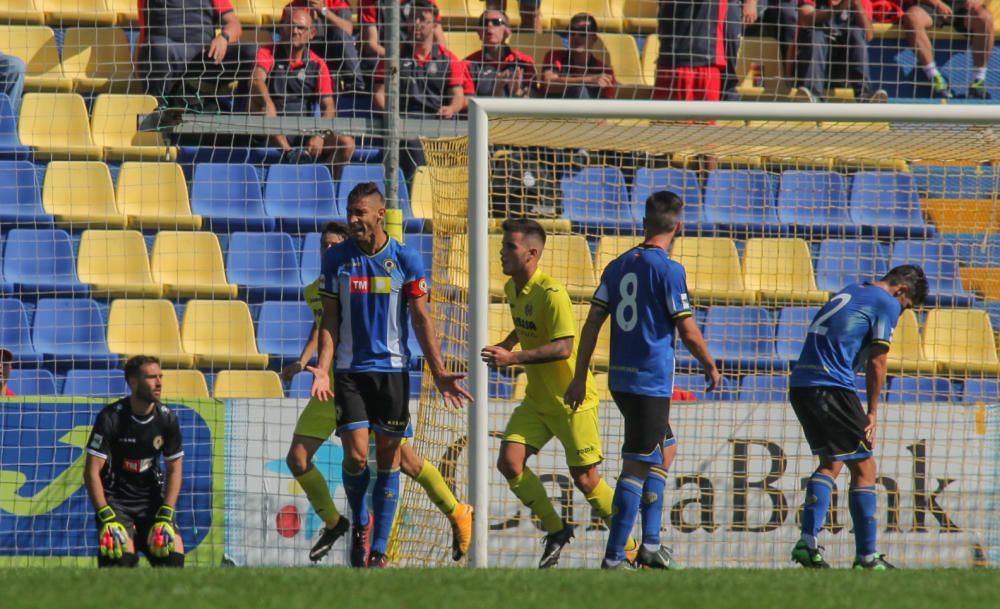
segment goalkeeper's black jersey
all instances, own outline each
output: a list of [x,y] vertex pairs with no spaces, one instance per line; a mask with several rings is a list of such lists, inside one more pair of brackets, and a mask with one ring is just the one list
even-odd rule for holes
[[160,466],[160,453],[168,462],[183,456],[181,433],[176,414],[163,404],[156,404],[151,414],[144,418],[134,416],[127,397],[103,408],[98,415],[87,446],[88,453],[107,460],[101,472],[106,500],[133,503],[158,502],[162,500],[163,476]]

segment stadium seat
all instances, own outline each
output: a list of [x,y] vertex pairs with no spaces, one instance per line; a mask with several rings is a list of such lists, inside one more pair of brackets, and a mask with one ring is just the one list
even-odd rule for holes
[[187,302],[181,327],[182,344],[186,353],[194,354],[196,367],[201,368],[263,368],[267,366],[269,356],[258,352],[254,330],[248,306],[243,301],[213,301],[196,299]]
[[779,357],[791,363],[797,361],[807,334],[808,328],[819,309],[818,307],[784,307],[778,315],[778,320],[776,338],[776,352]]
[[605,372],[595,372],[593,375],[599,401],[609,401],[613,400],[613,396],[611,394],[609,386],[609,374]]
[[250,302],[259,302],[265,300],[297,300],[302,298],[303,284],[301,280],[298,253],[290,235],[281,232],[263,233],[238,232],[231,235],[226,257],[226,270],[228,279],[231,283],[239,285],[242,297]]
[[263,371],[222,370],[218,374],[215,380],[213,393],[215,398],[223,399],[284,398],[284,391],[278,374],[271,370]]
[[[602,326],[598,336],[596,345],[591,360],[591,368],[602,370],[607,370],[609,366],[610,354],[610,339],[613,320],[607,320]],[[577,324],[577,337],[582,330],[590,311],[591,305],[582,303],[575,303],[573,306]]]
[[816,263],[816,282],[819,289],[830,292],[837,292],[850,284],[880,279],[888,270],[888,253],[883,245],[875,241],[855,239],[829,239],[821,242]]
[[743,258],[744,281],[747,289],[759,291],[763,300],[781,303],[825,303],[828,298],[828,293],[817,288],[809,247],[805,240],[797,238],[751,238],[746,241]]
[[688,169],[668,168],[653,169],[641,168],[636,171],[631,197],[633,218],[641,230],[641,223],[645,213],[645,201],[654,191],[669,190],[680,196],[684,203],[682,222],[684,234],[695,235],[709,234],[716,228],[705,219],[702,194],[697,172]]
[[532,57],[535,64],[536,72],[540,74],[544,68],[544,59],[546,54],[553,50],[562,49],[566,47],[564,40],[557,34],[551,31],[538,34],[533,32],[517,31],[510,36],[507,43],[510,47]]
[[934,307],[956,306],[961,307],[972,305],[975,301],[974,295],[968,292],[962,285],[957,254],[954,246],[949,243],[933,240],[922,241],[912,240],[904,240],[893,243],[889,265],[890,269],[905,264],[916,264],[922,267],[927,277],[929,285],[927,305]]
[[962,401],[966,403],[987,403],[994,404],[1000,402],[1000,379],[992,378],[969,378],[964,380],[963,386]]
[[[73,90],[74,82],[64,74],[54,31],[49,27],[39,26],[0,25],[0,48],[7,54],[15,56],[23,60],[27,67],[24,85],[25,91],[45,91],[68,92]],[[49,115],[38,119],[50,120],[54,117]]]
[[967,309],[933,309],[928,312],[923,334],[923,342],[924,352],[929,360],[936,361],[943,371],[953,374],[1000,374],[1000,365],[997,355],[995,332],[987,312],[983,310]]
[[624,30],[630,32],[638,32],[642,33],[653,32],[657,31],[657,14],[658,2],[647,0],[624,0],[623,9],[623,22]]
[[125,379],[123,370],[119,369],[106,370],[102,369],[74,369],[67,372],[61,395],[68,397],[85,397],[104,398],[121,397],[131,394],[130,389]]
[[573,299],[588,300],[592,297],[597,285],[590,248],[585,237],[581,235],[548,234],[539,267],[565,287]]
[[33,323],[33,341],[35,350],[43,355],[48,366],[53,366],[57,369],[80,368],[117,368],[120,363],[120,357],[109,350],[106,339],[106,327],[97,303],[91,299],[46,299],[38,300]]
[[[337,208],[344,211],[343,215],[334,219],[340,219],[346,216],[348,196],[352,189],[360,183],[371,182],[381,185],[381,190],[385,195],[385,176],[384,167],[380,164],[349,164],[343,168],[337,188]],[[421,232],[423,225],[423,220],[418,221],[414,219],[410,206],[409,194],[406,187],[406,181],[400,170],[398,179],[399,185],[399,207],[403,210],[404,226],[404,232]]]
[[746,288],[735,244],[732,239],[721,237],[686,237],[682,236],[674,240],[670,255],[672,259],[683,265],[687,274],[687,284],[690,296],[701,304],[756,303],[759,297],[758,292]]
[[911,174],[902,172],[884,172],[860,171],[855,174],[852,181],[850,200],[850,218],[856,223],[865,227],[864,233],[882,238],[901,239],[921,239],[935,236],[934,227],[926,224],[921,210],[920,201]]
[[641,244],[643,240],[642,236],[636,235],[621,236],[615,235],[604,235],[599,238],[595,254],[595,265],[596,277],[599,281],[602,273],[609,263],[632,248]]
[[549,0],[539,4],[540,15],[544,29],[564,30],[569,28],[573,16],[581,12],[589,13],[596,19],[599,31],[606,32],[622,32],[622,16],[619,11],[616,15],[611,8],[611,1],[621,7],[621,0],[568,0]]
[[653,84],[647,82],[644,75],[638,47],[634,38],[628,34],[601,33],[597,34],[599,41],[598,46],[603,47],[602,62],[612,67],[615,78],[619,86],[633,89],[637,87],[644,88]]
[[953,245],[959,260],[959,264],[963,267],[1000,267],[1000,232],[997,233],[965,233],[941,234],[940,239]]
[[227,233],[235,231],[274,231],[276,224],[275,219],[267,216],[264,206],[260,178],[257,170],[254,166],[246,164],[225,164],[203,163],[195,166],[191,188],[191,204],[193,213],[203,217],[206,228],[215,232]]
[[51,396],[56,395],[55,378],[50,371],[43,369],[18,368],[12,370],[7,383],[8,388],[17,396]]
[[69,234],[61,229],[12,229],[7,235],[3,259],[5,280],[13,284],[22,297],[32,299],[59,294],[87,296],[90,291],[89,286],[80,282],[77,273],[73,244]]
[[[762,170],[730,169],[717,169],[708,174],[705,190],[703,220],[714,225],[717,230],[735,237],[744,236],[778,236],[783,231],[777,216],[775,201],[774,182],[772,175]],[[687,210],[685,206],[683,223],[687,224]]]
[[0,23],[18,23],[41,24],[45,22],[45,13],[39,5],[42,0],[11,0],[8,2],[0,3]]
[[44,228],[53,226],[53,217],[43,208],[38,174],[34,165],[29,162],[22,160],[18,161],[0,161],[0,224],[5,230],[11,227]]
[[405,235],[404,243],[418,251],[420,254],[425,273],[425,278],[429,286],[433,287],[433,265],[434,239],[432,234],[413,233]]
[[888,355],[887,367],[890,374],[934,374],[938,368],[937,363],[928,359],[925,355],[920,333],[919,326],[915,313],[911,310],[904,310],[900,316],[893,334],[892,341]]
[[320,243],[322,237],[320,232],[306,234],[302,239],[301,262],[301,272],[300,277],[303,285],[307,285],[315,280],[320,275],[321,263]]
[[94,24],[106,26],[113,25],[116,21],[116,12],[103,0],[36,0],[37,4],[44,9],[46,23],[56,26],[65,26],[71,24]]
[[[459,59],[464,60],[466,57],[482,48],[482,43],[477,32],[471,31],[460,31],[449,29],[445,35],[447,48],[455,54]],[[460,0],[464,6],[465,0]],[[468,19],[468,13],[463,16]]]
[[752,374],[744,376],[741,380],[738,397],[738,401],[761,402],[780,402],[784,403],[788,401],[788,375]]
[[1000,268],[996,267],[987,268],[975,267],[960,267],[959,271],[962,279],[962,284],[970,291],[974,291],[982,295],[985,300],[997,302],[1000,301]]
[[777,210],[778,219],[795,236],[808,238],[827,237],[856,237],[861,231],[848,214],[848,199],[845,179],[843,175],[831,171],[787,170],[781,176]]
[[71,229],[98,228],[125,228],[128,218],[117,208],[111,175],[106,164],[99,161],[53,161],[47,166],[42,193],[42,204],[45,211],[54,216],[58,225]]
[[[314,378],[313,374],[307,371],[303,371],[294,375],[291,381],[287,394],[288,398],[310,399],[311,395],[311,389]],[[412,389],[412,376],[411,378],[411,391]]]
[[130,0],[106,0],[107,4],[116,13],[116,23],[120,26],[131,26],[139,23],[138,4]]
[[422,219],[424,230],[429,232],[433,218],[434,200],[430,171],[426,166],[417,167],[417,169],[412,181],[411,204],[411,211],[415,219]]
[[947,379],[941,378],[919,377],[890,377],[888,381],[888,386],[885,400],[890,403],[912,403],[945,402],[951,401],[951,384]]
[[152,250],[151,269],[153,280],[163,285],[164,295],[168,297],[191,298],[220,297],[232,298],[237,296],[238,286],[228,283],[218,238],[213,232],[161,231],[156,236]]
[[[738,307],[717,306],[709,308],[705,321],[704,336],[710,352],[717,361],[721,362],[724,372],[729,375],[749,373],[760,373],[782,371],[788,369],[788,361],[778,357],[775,347],[775,326],[770,314],[766,309],[755,307]],[[685,352],[680,360],[690,364],[694,361]]]
[[33,154],[36,160],[101,160],[103,156],[103,149],[93,141],[86,107],[81,96],[74,93],[29,93],[24,96],[20,110],[19,127],[19,134],[21,142],[34,148]]
[[161,391],[161,399],[166,400],[181,398],[209,398],[210,396],[204,375],[199,370],[173,370],[167,369],[162,371],[163,377]]
[[[75,91],[83,93],[116,91],[124,92],[129,90],[132,77],[132,61],[129,42],[123,29],[110,27],[98,28],[71,28],[66,30],[63,45],[63,69],[66,77],[73,79]],[[136,79],[134,89],[140,88],[138,79]],[[111,11],[110,17],[113,21],[116,15]],[[122,115],[118,122],[126,123]]]
[[922,205],[940,234],[948,233],[995,232],[1000,231],[1000,218],[994,212],[994,201],[990,199],[924,199]]
[[117,180],[116,196],[119,208],[129,217],[129,227],[142,230],[155,229],[199,229],[202,224],[202,217],[192,214],[188,194],[187,184],[181,166],[175,163],[136,162],[130,161],[122,164]]
[[83,233],[80,243],[77,266],[80,280],[91,285],[92,294],[104,298],[130,297],[135,298],[159,298],[163,292],[163,286],[154,280],[151,273],[145,242],[139,231],[97,230],[88,230]]
[[0,92],[0,159],[25,160],[30,159],[31,147],[21,144],[17,124],[17,117],[9,97],[4,93]]
[[176,159],[179,153],[176,147],[166,146],[160,133],[151,131],[138,131],[139,115],[155,113],[158,106],[156,99],[147,95],[133,95],[105,93],[97,97],[93,105],[91,124],[92,135],[95,143],[103,148],[107,161],[162,161],[170,159]]
[[[712,401],[736,399],[738,387],[733,387],[728,378],[723,377],[719,386],[711,392],[705,392],[707,384],[703,374],[691,373],[689,374],[674,374],[674,387],[693,393],[700,400],[712,400]],[[683,345],[677,348],[684,350]]]
[[918,193],[922,199],[991,199],[993,189],[990,177],[978,165],[958,163],[942,165],[915,163],[910,167]]
[[280,230],[293,233],[317,232],[328,220],[346,218],[346,210],[337,205],[333,182],[327,167],[322,165],[274,165],[269,169],[264,190],[264,205],[268,215],[277,219]]
[[314,323],[313,313],[305,302],[281,302],[269,301],[262,304],[257,322],[257,345],[260,352],[269,354],[271,364],[280,368],[289,363],[298,359],[308,339]]
[[194,355],[185,352],[181,341],[177,316],[174,308],[169,301],[156,299],[126,299],[118,298],[111,303],[108,318],[108,345],[110,350],[121,355],[125,358],[141,354],[153,355],[159,358],[164,367],[174,368],[179,367],[189,368],[194,366]]
[[561,180],[561,188],[563,203],[563,216],[571,221],[575,229],[588,233],[601,232],[635,232],[640,229],[643,212],[641,205],[636,216],[636,206],[627,201],[623,174],[617,167],[585,167]]
[[[232,0],[231,3],[240,22],[244,27],[244,33],[248,29],[244,26],[259,26],[265,23],[264,16],[264,12],[258,12],[254,0]],[[267,14],[269,24],[274,15]]]
[[42,356],[35,349],[31,337],[31,326],[26,308],[20,300],[15,298],[0,298],[0,345],[13,353],[16,363],[20,366],[30,365],[35,366],[42,364]]

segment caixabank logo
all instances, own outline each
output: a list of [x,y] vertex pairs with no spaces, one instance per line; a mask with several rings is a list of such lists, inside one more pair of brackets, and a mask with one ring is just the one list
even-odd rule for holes
[[[96,533],[93,510],[83,483],[86,444],[96,416],[108,401],[53,399],[42,401],[27,399],[4,400],[0,407],[0,557],[80,557],[95,556]],[[213,455],[214,436],[212,427],[198,411],[182,404],[170,403],[169,407],[177,413],[183,436],[184,457],[182,489],[176,512],[176,518],[189,552],[197,548],[212,530],[216,467]]]

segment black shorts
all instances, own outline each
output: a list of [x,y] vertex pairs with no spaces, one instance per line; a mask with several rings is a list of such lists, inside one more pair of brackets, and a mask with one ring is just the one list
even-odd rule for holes
[[802,427],[813,454],[838,461],[866,459],[872,455],[872,447],[865,434],[868,418],[856,392],[845,388],[828,386],[822,387],[792,387],[789,392],[791,404]]
[[[118,520],[125,528],[135,547],[136,552],[144,554],[147,558],[151,566],[156,567],[167,566],[167,559],[153,556],[148,547],[148,540],[149,534],[155,523],[155,516],[158,509],[162,505],[162,501],[152,502],[125,502],[110,500],[109,504],[115,511]],[[95,520],[99,534],[103,526],[95,514]],[[172,526],[180,535],[179,528],[175,522]]]
[[952,7],[953,12],[950,21],[946,21],[944,16],[934,7],[926,4],[919,5],[931,18],[936,28],[946,28],[951,27],[956,31],[962,33],[969,33],[966,23],[969,13],[963,0],[957,0],[959,1],[947,3]]
[[622,459],[658,464],[662,461],[661,447],[676,443],[669,422],[670,398],[649,396],[612,391],[612,396],[624,419],[624,440],[622,450]]
[[407,372],[378,372],[336,373],[334,381],[335,391],[334,402],[336,410],[336,432],[338,436],[344,431],[361,428],[369,428],[384,435],[396,437],[406,437],[410,435],[409,426],[410,417],[409,408],[409,377]]

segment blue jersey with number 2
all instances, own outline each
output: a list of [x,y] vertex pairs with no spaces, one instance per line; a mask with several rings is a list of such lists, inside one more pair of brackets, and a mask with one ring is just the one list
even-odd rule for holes
[[611,329],[609,388],[614,391],[654,397],[671,397],[673,390],[675,327],[675,320],[692,315],[687,295],[686,276],[683,266],[669,258],[666,252],[658,247],[642,245],[630,250],[610,263],[603,272],[601,282],[592,299],[592,304],[606,309],[609,313]]
[[855,390],[855,374],[863,369],[868,359],[871,345],[877,343],[889,345],[902,308],[899,302],[885,290],[877,286],[867,283],[848,286],[834,296],[819,311],[810,325],[801,353],[790,378],[790,387],[835,386]]

